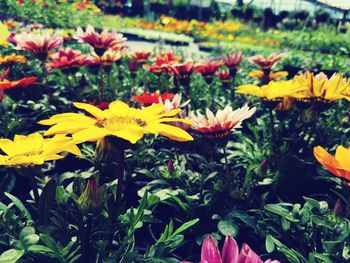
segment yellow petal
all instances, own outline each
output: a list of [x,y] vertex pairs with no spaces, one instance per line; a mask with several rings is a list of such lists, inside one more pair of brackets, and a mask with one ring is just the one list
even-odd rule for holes
[[159,124],[161,123],[157,124],[148,125],[144,128],[147,130],[151,133],[158,134],[160,134],[173,140],[185,142],[183,141],[190,141],[194,140],[192,136],[187,132],[177,127],[165,124]]
[[79,103],[75,102],[77,103],[73,103],[74,106],[80,109],[82,109],[86,111],[98,119],[100,119],[100,120],[104,118],[104,114],[102,110],[90,104],[84,103]]
[[108,135],[111,135],[112,133],[106,129],[102,128],[95,127],[91,127],[80,131],[73,134],[73,140],[77,142],[77,143],[89,141],[96,141],[103,138]]

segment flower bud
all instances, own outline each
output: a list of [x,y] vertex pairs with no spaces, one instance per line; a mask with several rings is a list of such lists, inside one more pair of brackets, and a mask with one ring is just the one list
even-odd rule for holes
[[79,204],[81,210],[85,213],[89,212],[92,213],[98,212],[100,209],[103,201],[104,195],[103,190],[100,186],[99,188],[96,178],[93,176],[91,176],[88,181],[86,188],[82,194],[80,196],[78,200],[78,204]]
[[172,175],[173,174],[175,169],[174,170],[174,165],[173,160],[170,159],[168,162],[167,166],[169,174]]

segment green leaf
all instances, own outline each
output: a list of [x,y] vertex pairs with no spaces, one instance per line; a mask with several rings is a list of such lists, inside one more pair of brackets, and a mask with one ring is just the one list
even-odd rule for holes
[[9,193],[5,193],[6,196],[14,203],[16,207],[20,210],[27,220],[33,221],[31,216],[29,212],[25,207],[21,201],[16,197],[12,195]]
[[56,251],[60,250],[58,249],[56,241],[51,237],[49,235],[45,234],[40,234],[40,239],[45,245],[46,246],[50,248],[55,251]]
[[55,201],[56,193],[56,189],[57,185],[56,180],[52,179],[45,185],[45,186],[42,191],[39,201],[38,210],[38,214],[39,224],[43,225],[47,225],[49,221],[49,213],[52,206]]
[[24,254],[24,252],[23,250],[11,249],[4,252],[0,255],[0,263],[14,263],[18,261]]
[[55,257],[59,257],[59,256],[55,251],[48,247],[41,245],[34,245],[30,246],[27,250],[30,252],[38,254],[48,254]]
[[265,246],[266,250],[268,253],[272,253],[275,249],[275,245],[273,240],[271,236],[272,235],[267,234],[266,237],[265,242]]
[[218,223],[218,229],[221,233],[221,234],[225,236],[229,235],[235,237],[238,231],[237,226],[232,220],[220,220]]
[[194,219],[185,223],[175,230],[175,231],[172,236],[175,236],[180,234],[197,223],[200,220],[198,219]]

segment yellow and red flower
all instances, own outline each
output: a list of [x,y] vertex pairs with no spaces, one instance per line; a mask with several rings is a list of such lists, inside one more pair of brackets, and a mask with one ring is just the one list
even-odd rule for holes
[[151,52],[149,51],[134,51],[136,52],[132,52],[129,56],[131,57],[131,59],[141,64],[146,62],[149,58],[151,56]]
[[12,53],[11,55],[2,56],[0,53],[0,65],[7,67],[13,65],[15,63],[26,63],[27,61],[27,60],[24,56],[15,54],[16,53]]
[[162,66],[166,65],[166,66],[175,64],[179,62],[181,58],[180,56],[176,56],[173,52],[168,52],[166,53],[162,53],[158,54],[158,55],[155,59],[154,65]]

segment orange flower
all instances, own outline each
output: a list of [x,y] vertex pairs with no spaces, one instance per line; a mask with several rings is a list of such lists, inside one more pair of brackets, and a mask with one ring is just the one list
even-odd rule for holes
[[151,52],[149,51],[135,51],[130,54],[130,57],[135,61],[139,63],[143,63],[147,61],[151,54]]
[[328,153],[325,149],[320,146],[318,146],[314,148],[314,155],[317,160],[327,169],[336,176],[344,180],[348,183],[350,182],[350,164],[349,160],[350,154],[350,148],[346,148],[342,146],[338,146],[336,149],[335,155],[334,157]]
[[35,77],[29,77],[20,79],[16,81],[11,81],[7,79],[6,79],[9,73],[9,70],[7,70],[0,78],[0,101],[2,101],[4,94],[5,90],[15,88],[26,87],[33,84],[39,84],[35,81],[37,81],[37,78]]
[[164,67],[156,65],[157,64],[147,65],[149,64],[144,64],[143,67],[144,69],[149,71],[150,72],[155,73],[153,74],[160,75],[163,71]]
[[181,58],[180,56],[176,56],[173,52],[168,52],[166,53],[161,53],[157,56],[155,60],[155,64],[159,66],[167,65],[171,65],[179,62]]

